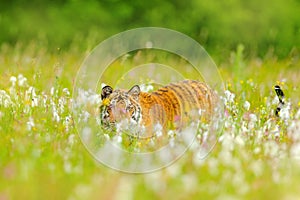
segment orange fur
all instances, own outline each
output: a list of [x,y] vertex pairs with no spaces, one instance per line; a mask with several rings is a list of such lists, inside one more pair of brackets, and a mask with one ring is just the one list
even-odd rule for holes
[[171,127],[174,122],[184,123],[187,120],[186,117],[191,118],[194,114],[190,112],[197,112],[196,115],[197,115],[200,108],[203,111],[202,114],[203,119],[208,119],[210,114],[212,113],[216,98],[214,93],[206,84],[196,81],[190,80],[187,80],[171,84],[161,88],[156,91],[149,93],[145,93],[141,92],[139,96],[139,102],[142,109],[142,114],[143,124],[146,126],[151,126],[155,123],[160,123],[164,127],[170,126],[171,121]]

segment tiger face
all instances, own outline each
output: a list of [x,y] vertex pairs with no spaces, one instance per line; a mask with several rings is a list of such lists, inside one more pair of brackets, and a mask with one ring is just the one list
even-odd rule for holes
[[140,89],[138,85],[134,85],[129,91],[117,89],[115,90],[110,86],[106,86],[102,88],[101,96],[102,102],[100,113],[101,123],[105,128],[110,128],[115,127],[117,122],[125,121],[130,123],[139,124],[141,120],[141,106],[139,105],[139,101]]

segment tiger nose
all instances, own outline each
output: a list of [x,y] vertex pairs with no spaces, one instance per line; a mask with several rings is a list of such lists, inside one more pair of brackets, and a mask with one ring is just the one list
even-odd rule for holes
[[117,119],[121,119],[126,117],[127,115],[126,109],[120,108],[116,108],[114,114]]

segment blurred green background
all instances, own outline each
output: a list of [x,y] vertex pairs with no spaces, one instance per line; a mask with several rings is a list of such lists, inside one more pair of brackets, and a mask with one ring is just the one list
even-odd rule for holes
[[13,45],[19,42],[26,44],[33,41],[43,46],[47,46],[51,49],[67,49],[75,42],[81,41],[79,48],[84,49],[92,47],[106,38],[122,31],[138,27],[151,26],[156,26],[174,29],[187,34],[201,43],[213,57],[225,58],[240,44],[245,45],[245,55],[249,57],[262,57],[271,54],[279,58],[283,58],[299,52],[300,42],[300,0],[255,0],[249,1],[229,0],[209,1],[189,0],[191,1],[174,0],[162,1],[158,0],[144,1],[129,0],[125,1],[115,0],[70,0],[20,0],[8,1],[0,0],[0,44],[7,43]]

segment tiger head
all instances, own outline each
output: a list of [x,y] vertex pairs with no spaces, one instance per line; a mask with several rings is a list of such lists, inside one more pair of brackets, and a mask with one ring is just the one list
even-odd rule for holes
[[139,123],[141,120],[141,107],[139,103],[140,88],[137,84],[127,91],[119,89],[113,90],[112,86],[103,86],[101,94],[102,104],[100,107],[100,114],[101,124],[106,128],[112,129],[111,128],[115,127],[116,123],[123,121],[121,120],[126,120],[129,122]]

